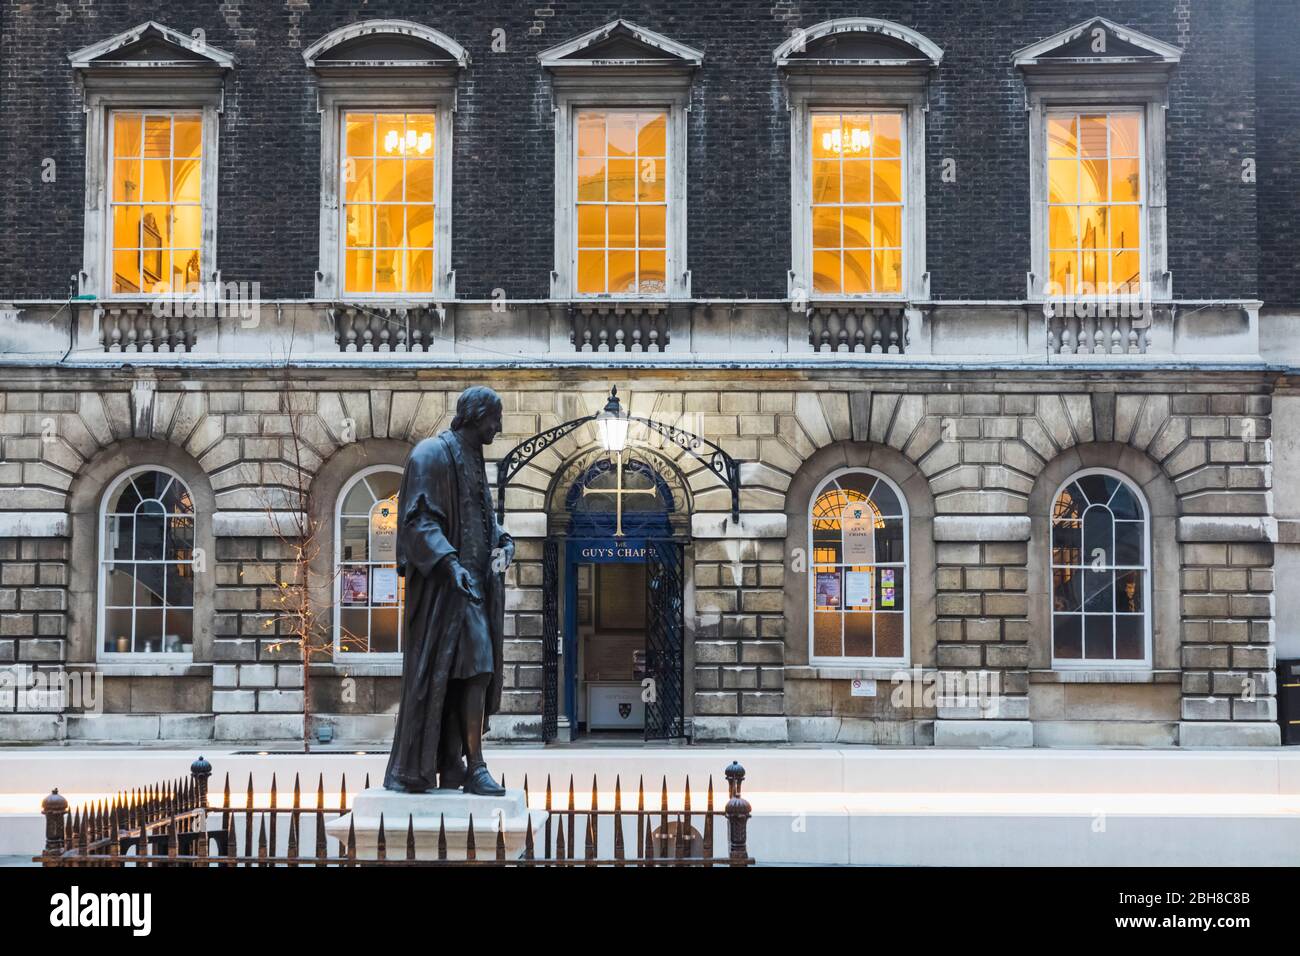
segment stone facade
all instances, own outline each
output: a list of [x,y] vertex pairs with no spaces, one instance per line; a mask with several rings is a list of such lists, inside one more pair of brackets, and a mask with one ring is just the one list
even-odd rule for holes
[[[1270,386],[1266,377],[1244,372],[1204,385],[1177,373],[1147,373],[1135,382],[1097,381],[1093,375],[955,372],[899,377],[866,368],[790,376],[621,371],[630,406],[666,416],[680,410],[701,434],[744,461],[741,526],[723,532],[730,501],[724,488],[665,446],[661,453],[688,473],[692,509],[687,615],[690,715],[696,739],[826,740],[908,744],[958,742],[1247,743],[1275,741],[1273,559],[1277,535],[1269,454]],[[66,392],[61,373],[12,371],[3,399],[6,499],[71,520],[23,530],[25,516],[11,513],[0,550],[0,658],[41,668],[94,667],[93,594],[72,582],[94,576],[96,539],[77,516],[123,466],[153,461],[175,469],[215,511],[199,513],[213,534],[210,634],[189,666],[106,664],[105,716],[63,716],[66,737],[157,737],[182,731],[237,741],[301,735],[304,682],[299,648],[276,620],[282,595],[312,573],[274,529],[274,514],[292,508],[299,486],[285,473],[298,461],[316,518],[330,522],[330,463],[400,464],[404,448],[446,426],[459,388],[483,377],[465,370],[405,373],[382,387],[346,371],[295,371],[276,382],[224,372],[118,370],[82,374],[76,393]],[[813,485],[834,468],[866,466],[890,476],[904,491],[911,516],[911,663],[920,678],[939,672],[986,674],[997,691],[992,706],[947,705],[897,691],[897,668],[850,670],[808,666],[806,570],[796,560]],[[1114,468],[1138,483],[1151,503],[1155,586],[1153,667],[1140,672],[1052,671],[1047,640],[1046,520],[1049,497],[1070,473],[1095,466]],[[507,521],[521,541],[509,578],[505,704],[496,724],[500,736],[537,738],[542,694],[541,550],[558,469],[543,461],[509,488]],[[396,703],[397,665],[318,661],[313,664],[311,719],[332,723],[341,738],[382,739]],[[598,406],[608,374],[495,371],[491,377],[505,400],[505,430],[493,453]],[[878,697],[851,697],[847,687],[852,676],[879,680]],[[586,449],[572,436],[546,453],[557,464]],[[6,734],[18,738],[33,722],[6,714]]]

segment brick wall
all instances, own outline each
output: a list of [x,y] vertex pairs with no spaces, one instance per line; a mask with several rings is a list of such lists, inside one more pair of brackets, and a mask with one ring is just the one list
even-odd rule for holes
[[[219,266],[226,281],[259,281],[266,297],[310,296],[318,252],[319,122],[314,89],[301,60],[302,47],[352,19],[398,17],[429,23],[468,47],[473,62],[461,79],[455,127],[453,266],[460,296],[485,299],[501,288],[510,299],[546,296],[553,259],[553,125],[548,82],[535,58],[538,52],[620,16],[704,50],[689,116],[689,262],[696,296],[784,297],[790,260],[789,131],[784,95],[770,54],[792,28],[865,11],[850,2],[738,2],[714,9],[684,0],[624,3],[558,2],[546,6],[454,1],[433,7],[410,0],[270,4],[173,2],[162,11],[152,0],[112,0],[59,7],[3,0],[0,45],[0,162],[11,173],[0,204],[0,296],[63,299],[82,264],[85,117],[67,53],[157,16],[184,33],[202,27],[209,42],[237,56],[221,120]],[[987,5],[954,0],[880,0],[866,13],[914,27],[946,50],[931,93],[927,125],[928,259],[936,298],[1022,298],[1028,269],[1028,145],[1022,85],[1009,61],[1012,51],[1096,14],[1189,48],[1171,89],[1169,113],[1169,261],[1178,295],[1195,299],[1249,296],[1259,292],[1255,187],[1241,183],[1240,160],[1258,153],[1268,170],[1283,235],[1295,200],[1281,196],[1294,178],[1294,98],[1276,75],[1290,66],[1291,34],[1260,26],[1272,59],[1260,67],[1274,117],[1256,140],[1253,6],[1249,0],[1032,0]],[[1265,239],[1270,270],[1282,272],[1296,243]],[[957,182],[940,181],[943,159],[956,160]],[[506,53],[491,52],[492,29],[505,30]],[[42,160],[56,160],[56,182],[41,182]],[[1276,282],[1267,291],[1289,296],[1288,287]]]

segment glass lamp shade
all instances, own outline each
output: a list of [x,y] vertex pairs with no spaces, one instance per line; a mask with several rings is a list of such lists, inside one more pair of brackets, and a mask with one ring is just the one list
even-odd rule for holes
[[607,453],[622,453],[626,446],[629,421],[622,413],[621,404],[617,396],[617,387],[612,387],[607,403],[594,419],[602,447]]
[[595,421],[602,447],[606,452],[615,453],[621,452],[625,449],[629,424],[628,420],[614,417],[604,417],[603,413]]

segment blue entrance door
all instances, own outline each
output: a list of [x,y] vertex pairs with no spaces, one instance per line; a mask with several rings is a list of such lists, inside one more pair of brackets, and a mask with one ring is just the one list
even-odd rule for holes
[[[674,736],[681,734],[681,680],[653,676],[652,658],[661,671],[665,662],[678,661],[676,672],[680,676],[682,628],[664,625],[665,621],[680,620],[682,581],[680,573],[670,578],[652,572],[655,559],[669,546],[682,553],[673,526],[674,496],[660,474],[648,463],[634,458],[624,461],[621,482],[616,460],[599,460],[580,475],[566,494],[567,534],[559,545],[556,563],[563,563],[563,623],[545,621],[543,705],[553,709],[543,720],[546,739],[554,738],[552,715],[561,712],[557,683],[564,687],[562,711],[575,731],[579,725],[579,700],[584,694],[583,675],[579,673],[580,624],[600,622],[591,609],[599,594],[579,592],[579,567],[592,566],[587,575],[594,579],[598,568],[609,565],[646,564],[647,574],[639,596],[619,595],[620,600],[645,600],[645,640],[641,668],[634,673],[639,686],[615,688],[620,694],[638,693],[647,713],[644,725],[647,736],[662,736],[664,708],[676,715],[665,722]],[[543,581],[550,595],[559,592],[559,581]],[[588,619],[579,621],[580,602]],[[661,703],[665,688],[670,699]]]

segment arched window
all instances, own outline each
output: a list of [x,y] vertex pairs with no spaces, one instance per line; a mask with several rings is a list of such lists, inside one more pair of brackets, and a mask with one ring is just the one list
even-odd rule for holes
[[196,522],[198,517],[189,487],[172,472],[152,466],[142,466],[123,473],[110,486],[102,502],[99,583],[99,655],[164,655],[187,656],[192,653],[194,626],[194,591]]
[[353,477],[343,488],[338,498],[335,533],[335,594],[334,638],[336,655],[375,653],[382,654],[400,653],[404,583],[396,572],[397,500],[401,470],[392,466],[382,465],[365,469]]
[[1119,473],[1095,468],[1075,475],[1056,493],[1052,511],[1051,544],[1053,614],[1052,619],[1052,666],[1073,666],[1103,662],[1109,665],[1148,665],[1150,661],[1150,555],[1148,507],[1140,491]]
[[907,591],[907,517],[903,496],[890,480],[872,471],[852,470],[834,474],[823,483],[813,497],[809,518],[810,566],[810,659],[812,663],[906,663],[909,658]]

